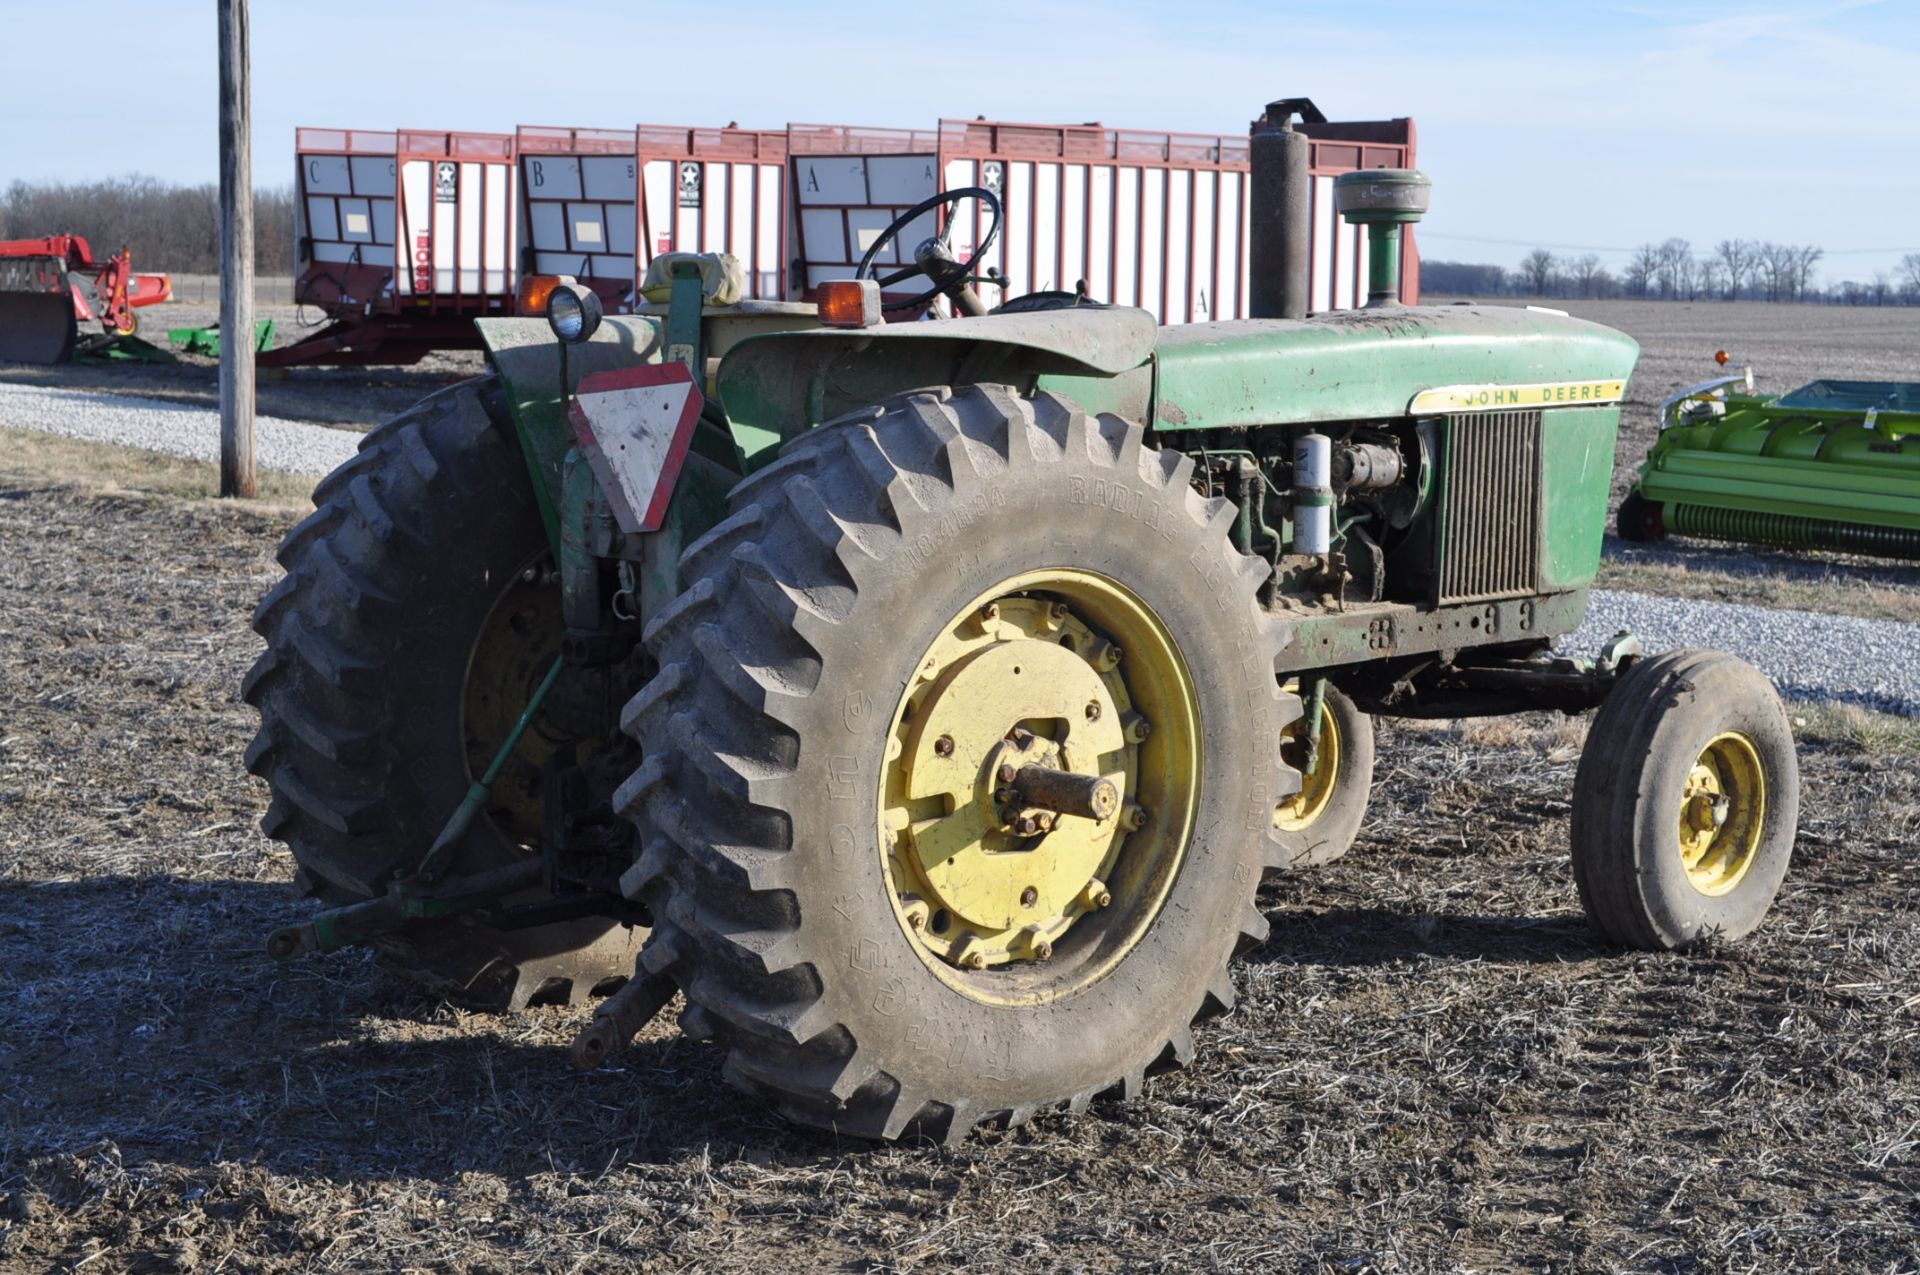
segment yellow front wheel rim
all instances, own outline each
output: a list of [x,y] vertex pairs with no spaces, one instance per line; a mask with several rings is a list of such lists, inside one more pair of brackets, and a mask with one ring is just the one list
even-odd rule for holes
[[1285,728],[1282,739],[1282,758],[1301,775],[1302,785],[1298,793],[1278,805],[1275,815],[1275,827],[1288,832],[1304,832],[1320,819],[1332,801],[1340,774],[1344,744],[1331,699],[1322,701],[1319,751],[1311,768],[1307,767],[1307,724],[1304,717]]
[[[1015,575],[977,596],[945,623],[922,653],[890,719],[878,796],[879,840],[893,911],[920,958],[945,982],[988,1004],[1031,1004],[1060,997],[1103,976],[1143,937],[1165,902],[1191,839],[1200,790],[1201,734],[1196,687],[1171,634],[1148,605],[1119,582],[1086,570],[1059,567]],[[1046,778],[1104,796],[1077,809],[1031,787]]]
[[1678,852],[1692,886],[1703,895],[1718,896],[1730,892],[1744,879],[1758,855],[1767,809],[1767,780],[1756,747],[1745,735],[1732,731],[1716,737],[1702,750],[1690,771],[1680,801],[1676,830]]

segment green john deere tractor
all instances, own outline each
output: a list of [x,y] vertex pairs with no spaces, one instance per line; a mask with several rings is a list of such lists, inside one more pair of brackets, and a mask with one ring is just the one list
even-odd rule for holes
[[[1777,696],[1758,672],[1717,651],[1642,652],[1623,634],[1590,659],[1552,649],[1581,620],[1600,551],[1619,408],[1637,349],[1625,335],[1555,314],[1496,307],[1407,308],[1390,301],[1399,228],[1427,206],[1419,174],[1375,170],[1340,179],[1340,208],[1373,229],[1374,298],[1360,311],[1158,329],[1146,313],[1042,294],[985,314],[967,262],[933,238],[894,274],[828,285],[817,304],[728,304],[724,261],[673,261],[669,302],[604,319],[590,290],[559,280],[539,321],[482,320],[490,374],[439,393],[369,436],[280,550],[288,574],[257,613],[267,648],[245,689],[263,721],[248,763],[273,789],[266,830],[289,843],[324,911],[269,938],[277,958],[370,942],[412,975],[504,1005],[620,984],[573,1046],[582,1066],[611,1057],[677,990],[682,1030],[727,1049],[726,1076],[804,1122],[871,1137],[946,1136],[1119,1092],[1192,1056],[1194,1024],[1234,1003],[1229,961],[1268,932],[1255,896],[1263,875],[1335,859],[1355,838],[1371,780],[1371,714],[1450,717],[1600,706],[1573,795],[1573,875],[1592,923],[1619,944],[1663,950],[1757,926],[1789,866],[1798,800],[1793,743]],[[887,324],[881,291],[924,283],[964,317]]]

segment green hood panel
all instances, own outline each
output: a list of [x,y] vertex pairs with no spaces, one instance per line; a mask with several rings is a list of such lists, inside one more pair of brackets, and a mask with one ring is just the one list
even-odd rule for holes
[[1153,422],[1160,429],[1197,429],[1402,417],[1419,392],[1440,387],[1627,380],[1638,355],[1637,342],[1614,329],[1555,313],[1505,306],[1446,306],[1339,312],[1302,320],[1254,320],[1162,328],[1157,346],[1158,370]]

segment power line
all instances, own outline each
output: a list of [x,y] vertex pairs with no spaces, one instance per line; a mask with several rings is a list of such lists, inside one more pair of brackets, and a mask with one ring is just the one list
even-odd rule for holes
[[1434,232],[1421,228],[1416,232],[1420,239],[1445,239],[1491,245],[1530,248],[1546,248],[1563,250],[1631,253],[1636,249],[1597,245],[1556,243],[1529,240],[1524,241]]
[[[1530,240],[1517,240],[1435,232],[1422,228],[1417,232],[1420,239],[1438,239],[1517,248],[1543,248],[1567,251],[1587,251],[1630,254],[1639,249],[1615,246],[1559,243]],[[1901,255],[1920,252],[1920,248],[1908,247],[1881,247],[1872,248],[1822,249],[1823,255],[1829,257],[1847,255]]]

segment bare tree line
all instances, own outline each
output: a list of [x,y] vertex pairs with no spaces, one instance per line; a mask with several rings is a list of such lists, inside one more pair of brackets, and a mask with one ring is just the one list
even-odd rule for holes
[[[72,233],[86,237],[97,258],[107,257],[124,245],[131,247],[136,268],[180,274],[211,274],[219,270],[219,204],[216,184],[181,185],[138,174],[82,183],[12,182],[0,198],[0,239],[23,239]],[[255,191],[256,269],[263,274],[291,274],[294,254],[294,195],[290,186]]]
[[1674,238],[1640,245],[1616,276],[1595,253],[1561,257],[1545,249],[1534,249],[1512,271],[1498,266],[1436,261],[1422,261],[1423,289],[1438,293],[1512,294],[1574,298],[1627,297],[1676,300],[1743,299],[1779,302],[1816,301],[1844,304],[1920,304],[1920,252],[1904,255],[1892,277],[1879,271],[1869,283],[1847,280],[1821,288],[1814,283],[1817,268],[1825,254],[1821,247],[1739,239],[1721,239],[1710,251],[1696,252],[1686,239]]

